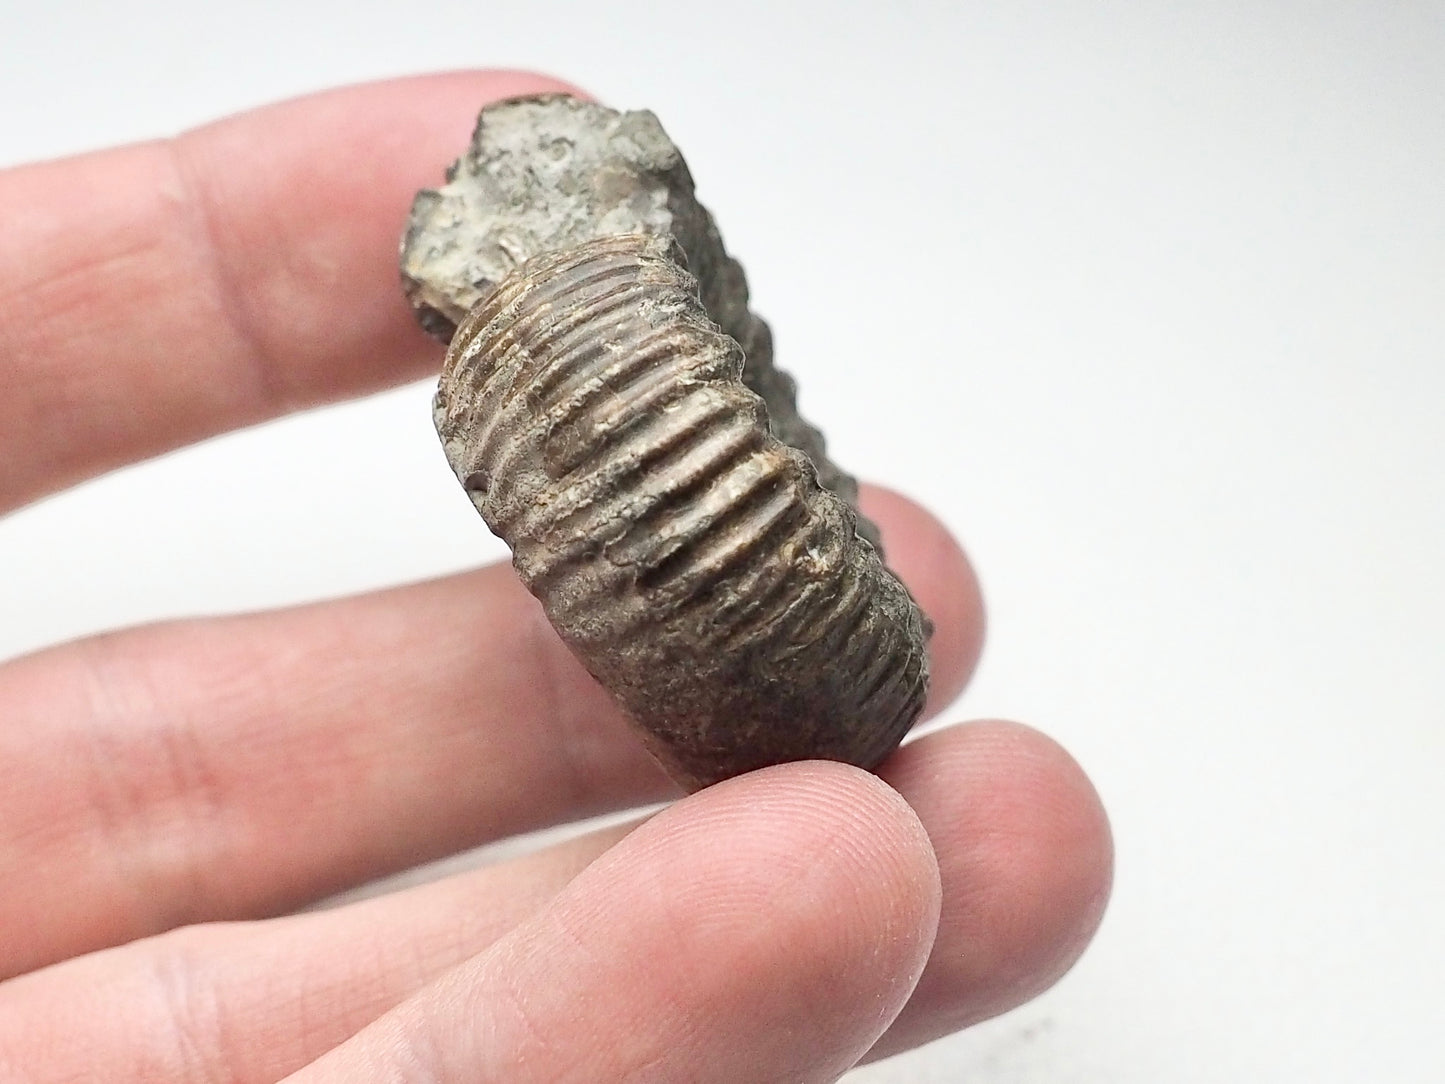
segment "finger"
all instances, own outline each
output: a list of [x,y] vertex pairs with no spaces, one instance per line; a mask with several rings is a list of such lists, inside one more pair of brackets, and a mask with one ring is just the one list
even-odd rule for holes
[[552,79],[519,72],[481,72],[406,79],[321,94],[242,114],[176,138],[0,172],[0,205],[10,209],[0,259],[0,356],[7,371],[6,392],[0,399],[0,512],[92,474],[279,413],[400,382],[434,364],[439,353],[415,327],[399,288],[396,249],[415,190],[436,184],[464,144],[481,106],[498,98],[565,87]]
[[636,825],[623,825],[592,832],[519,859],[333,909],[313,911],[278,919],[196,925],[71,959],[0,983],[0,1080],[47,1084],[97,1078],[102,1068],[108,1084],[147,1084],[158,1079],[177,1084],[270,1084],[310,1063],[466,959],[482,951],[543,908],[578,873]]
[[[264,922],[191,928],[84,958],[0,986],[0,1051],[58,1049],[84,1025],[92,1043],[70,1066],[57,1061],[55,1078],[125,1056],[155,1068],[153,1079],[208,1081],[223,1076],[237,1084],[270,1082],[321,1055],[455,965],[485,950],[531,915],[627,830],[617,827],[508,863],[335,910]],[[1097,798],[1075,763],[1048,738],[1016,724],[982,723],[943,729],[901,750],[884,770],[916,812],[933,843],[942,882],[941,919],[931,956],[911,1000],[870,1054],[884,1057],[1021,1003],[1053,981],[1079,952],[1098,921],[1111,875],[1108,827]],[[144,1076],[116,1073],[117,1084]]]
[[513,1081],[831,1081],[854,1064],[901,1009],[928,955],[938,916],[937,870],[927,837],[906,803],[874,777],[849,767],[815,762],[763,770],[697,794],[644,825],[579,876],[545,909],[484,952],[423,990],[291,1080],[296,1082],[355,1081],[361,1073],[443,1082],[501,1078]]
[[[433,583],[277,613],[152,627],[59,648],[0,668],[0,758],[11,780],[0,796],[0,929],[26,929],[25,938],[0,938],[0,976],[194,921],[274,915],[371,878],[502,836],[674,795],[614,704],[567,651],[508,568],[496,567]],[[982,619],[967,560],[927,513],[903,499],[869,494],[901,572],[923,604],[939,613],[933,664],[944,686],[956,685],[971,668],[978,634],[952,626]]]
[[1065,750],[1035,730],[1013,723],[986,722],[934,733],[900,749],[880,772],[919,812],[938,853],[944,896],[939,935],[928,965],[909,1005],[869,1056],[874,1059],[917,1046],[1024,1004],[1056,982],[1082,954],[1102,919],[1112,882],[1113,846],[1107,815],[1087,776]]

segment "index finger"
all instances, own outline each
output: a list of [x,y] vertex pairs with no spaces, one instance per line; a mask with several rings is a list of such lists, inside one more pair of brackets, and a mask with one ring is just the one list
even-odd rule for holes
[[0,252],[0,513],[96,473],[285,412],[367,392],[420,375],[437,361],[438,350],[416,327],[398,285],[397,246],[414,192],[437,182],[466,140],[481,106],[504,97],[572,88],[544,76],[519,72],[473,72],[403,79],[322,93],[232,117],[178,137],[0,172],[5,241]]

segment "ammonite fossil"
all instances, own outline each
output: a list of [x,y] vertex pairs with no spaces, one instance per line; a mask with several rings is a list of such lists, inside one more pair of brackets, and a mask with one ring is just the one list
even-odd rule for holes
[[425,328],[450,343],[435,403],[435,420],[450,464],[487,523],[512,548],[515,568],[565,642],[636,723],[650,750],[675,778],[691,789],[768,764],[820,756],[873,768],[896,746],[921,711],[927,688],[926,622],[901,582],[882,564],[875,528],[855,511],[856,482],[826,459],[820,434],[797,415],[793,381],[773,367],[769,328],[750,312],[742,268],[726,254],[711,215],[697,202],[684,161],[650,112],[619,113],[569,96],[553,95],[506,101],[483,110],[469,152],[450,169],[444,188],[419,193],[402,247],[403,282]]

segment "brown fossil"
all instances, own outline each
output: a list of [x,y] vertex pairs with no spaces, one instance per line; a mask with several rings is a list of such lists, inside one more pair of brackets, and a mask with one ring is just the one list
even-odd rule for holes
[[434,410],[447,459],[490,527],[512,547],[515,567],[566,643],[638,724],[651,752],[690,789],[767,764],[818,756],[874,767],[895,747],[920,712],[927,688],[926,623],[905,588],[881,562],[875,529],[853,507],[857,484],[825,458],[820,434],[797,415],[792,380],[774,368],[768,327],[748,310],[745,279],[700,203],[682,159],[650,113],[622,113],[555,94],[500,103],[483,111],[470,150],[452,169],[443,189],[419,193],[402,249],[403,281],[425,327],[450,342]]

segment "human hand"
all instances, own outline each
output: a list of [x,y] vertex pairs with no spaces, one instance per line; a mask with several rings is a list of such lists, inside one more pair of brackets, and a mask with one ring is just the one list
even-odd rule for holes
[[[1092,934],[1107,898],[1111,851],[1106,821],[1087,779],[1056,744],[1017,724],[975,723],[933,732],[898,751],[876,776],[818,761],[758,771],[683,799],[639,825],[594,832],[530,856],[324,911],[289,912],[374,877],[515,833],[675,796],[615,708],[567,652],[506,566],[425,584],[273,613],[168,623],[57,646],[0,669],[0,1081],[415,1081],[821,1081],[1023,1003],[1063,974]],[[336,91],[224,121],[178,139],[0,173],[6,242],[0,249],[0,512],[102,471],[244,424],[422,375],[438,358],[410,317],[395,278],[396,241],[414,190],[436,181],[485,101],[554,86],[537,76],[489,72],[424,78]],[[982,642],[982,607],[968,563],[938,522],[903,498],[871,489],[864,508],[883,529],[891,562],[933,619],[934,704],[947,704],[965,684]]]

